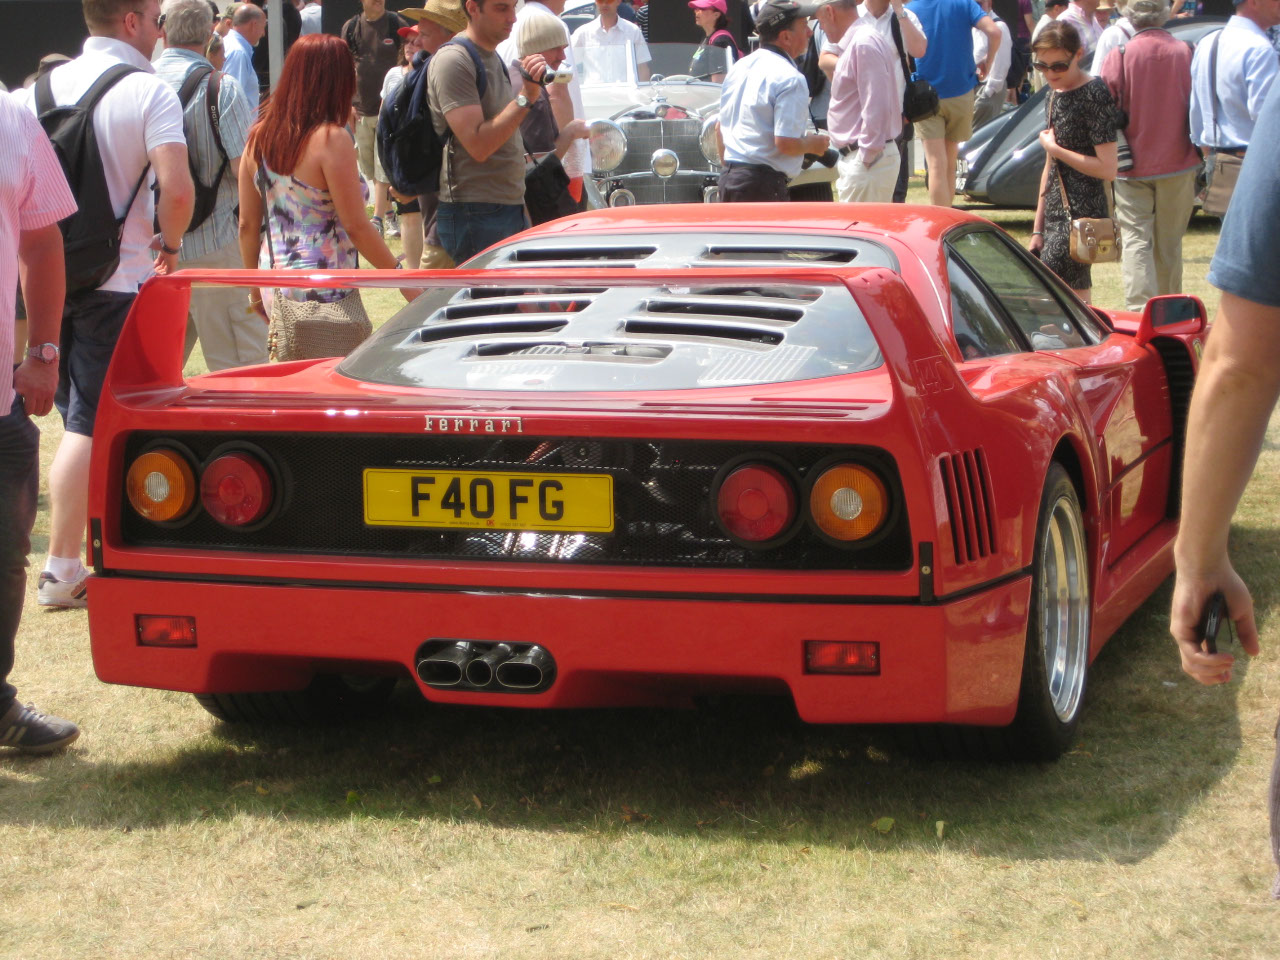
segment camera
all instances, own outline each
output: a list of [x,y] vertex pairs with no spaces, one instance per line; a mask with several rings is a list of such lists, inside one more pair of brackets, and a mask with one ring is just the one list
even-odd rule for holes
[[[563,63],[559,68],[553,69],[548,66],[544,71],[539,82],[546,87],[553,84],[566,84],[572,81],[574,74],[573,67]],[[534,80],[521,65],[520,72],[525,79]]]

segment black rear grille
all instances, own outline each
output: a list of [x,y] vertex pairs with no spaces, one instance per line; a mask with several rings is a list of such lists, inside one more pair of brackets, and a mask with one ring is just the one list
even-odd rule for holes
[[[800,570],[842,569],[901,570],[911,567],[912,554],[906,509],[894,510],[890,529],[866,549],[832,546],[803,525],[784,543],[766,550],[747,549],[730,540],[715,523],[710,491],[724,465],[746,454],[766,455],[784,463],[796,479],[802,504],[804,479],[816,465],[836,452],[874,467],[884,479],[893,499],[901,504],[901,485],[893,460],[880,450],[854,447],[649,440],[611,440],[430,435],[156,434],[136,433],[127,441],[126,465],[152,442],[176,443],[192,453],[196,470],[229,441],[259,450],[278,471],[282,505],[261,528],[247,531],[228,531],[198,508],[189,522],[163,527],[143,520],[122,501],[122,538],[127,545],[181,547],[279,553],[604,564]],[[616,525],[612,534],[548,533],[404,528],[366,525],[363,520],[363,469],[373,467],[611,474],[613,478]]]
[[964,564],[987,557],[994,551],[996,542],[995,519],[985,454],[982,448],[940,458],[940,472],[946,493],[954,556],[957,564]]

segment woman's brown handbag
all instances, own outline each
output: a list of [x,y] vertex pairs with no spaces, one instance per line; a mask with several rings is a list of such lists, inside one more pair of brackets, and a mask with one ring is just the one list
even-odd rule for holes
[[294,301],[277,292],[272,301],[268,334],[269,355],[271,360],[284,361],[327,358],[347,355],[372,333],[372,325],[362,301],[359,290],[352,290],[338,301]]

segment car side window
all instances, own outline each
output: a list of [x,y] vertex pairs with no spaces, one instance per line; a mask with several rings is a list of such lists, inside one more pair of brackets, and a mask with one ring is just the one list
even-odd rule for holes
[[998,316],[998,311],[989,299],[988,295],[953,254],[948,254],[948,277],[951,294],[951,309],[953,330],[962,358],[968,360],[1018,352],[1023,349]]
[[1087,342],[1050,288],[1022,258],[992,230],[972,230],[950,240],[950,246],[972,269],[990,289],[1031,344],[1036,350],[1057,350],[1085,346]]

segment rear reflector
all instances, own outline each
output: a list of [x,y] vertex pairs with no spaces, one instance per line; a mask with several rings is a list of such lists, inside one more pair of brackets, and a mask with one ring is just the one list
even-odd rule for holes
[[805,673],[876,675],[880,673],[879,643],[866,641],[853,642],[833,641],[805,641]]
[[143,646],[196,647],[196,624],[194,616],[137,615],[135,619],[138,643]]

